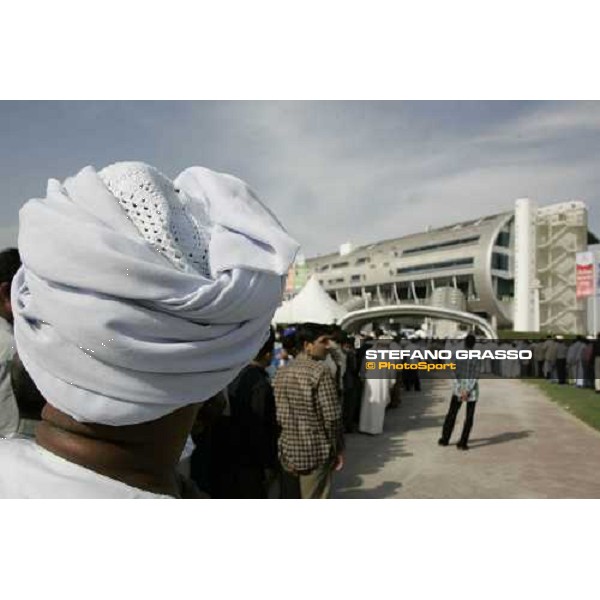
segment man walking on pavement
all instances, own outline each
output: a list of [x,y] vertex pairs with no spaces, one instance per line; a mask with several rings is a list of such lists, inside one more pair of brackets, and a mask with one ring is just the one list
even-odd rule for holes
[[282,470],[281,493],[283,498],[317,499],[330,497],[332,473],[343,468],[343,451],[344,447],[342,410],[335,380],[324,361],[328,351],[329,338],[327,326],[307,322],[298,328],[297,337],[301,352],[292,363],[278,370],[274,383],[276,409],[280,432],[278,447]]
[[[441,437],[437,443],[442,446],[448,446],[449,442],[461,404],[465,403],[467,412],[461,437],[457,448],[465,451],[469,449],[468,442],[474,419],[474,413],[479,394],[479,376],[481,369],[481,359],[462,359],[457,361],[456,378],[453,383],[453,392],[448,412],[445,419]],[[475,336],[469,333],[464,340],[465,349],[472,350],[475,344]]]

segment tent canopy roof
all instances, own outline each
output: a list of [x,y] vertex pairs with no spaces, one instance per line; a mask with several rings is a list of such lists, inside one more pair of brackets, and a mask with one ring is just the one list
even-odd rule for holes
[[277,324],[311,322],[325,324],[332,324],[339,321],[348,311],[332,299],[313,276],[308,281],[301,291],[291,300],[285,302],[279,307],[274,316],[273,322]]

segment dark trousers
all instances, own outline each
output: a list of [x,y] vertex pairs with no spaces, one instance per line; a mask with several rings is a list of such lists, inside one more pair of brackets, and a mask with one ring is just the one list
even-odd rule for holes
[[351,432],[356,430],[359,419],[360,409],[360,387],[358,383],[354,386],[345,388],[343,392],[343,419],[346,432]]
[[459,445],[467,445],[470,433],[473,425],[476,402],[463,402],[455,395],[453,395],[450,402],[450,406],[444,422],[442,433],[442,441],[448,443],[452,434],[455,424],[458,412],[462,404],[466,404],[466,410],[467,412]]
[[404,387],[406,391],[411,391],[413,388],[416,392],[421,390],[420,383],[420,379],[417,370],[402,370],[402,380]]
[[265,478],[265,470],[261,466],[227,465],[218,475],[216,488],[212,497],[218,499],[267,499],[267,488]]
[[542,361],[537,361],[537,369],[536,376],[540,378],[543,378],[544,376],[543,367],[544,363],[543,359]]
[[333,466],[333,462],[328,462],[307,473],[297,474],[292,473],[283,468],[281,469],[280,488],[282,499],[325,499],[330,497]]
[[557,377],[559,384],[566,384],[566,359],[557,359],[556,364]]

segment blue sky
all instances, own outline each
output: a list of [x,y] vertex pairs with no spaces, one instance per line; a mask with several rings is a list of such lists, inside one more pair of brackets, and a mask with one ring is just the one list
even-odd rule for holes
[[27,199],[44,194],[47,178],[63,179],[89,164],[99,168],[120,160],[143,160],[172,177],[188,166],[200,165],[234,174],[248,181],[299,241],[306,256],[336,250],[343,241],[359,244],[421,231],[433,227],[511,209],[516,198],[529,197],[541,204],[580,199],[588,203],[591,230],[600,235],[600,102],[357,102],[158,102],[24,102],[0,101],[0,247],[15,243],[19,208]]

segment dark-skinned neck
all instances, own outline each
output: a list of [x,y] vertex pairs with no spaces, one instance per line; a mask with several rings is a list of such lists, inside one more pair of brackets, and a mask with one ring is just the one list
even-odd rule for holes
[[45,449],[71,462],[113,479],[142,490],[176,497],[180,495],[176,470],[186,439],[196,416],[198,405],[189,405],[156,420],[135,425],[113,426],[79,422],[47,403],[42,412],[42,420],[36,430],[36,442]]
[[250,364],[254,366],[258,367],[264,370],[269,366],[270,362],[270,359],[269,361],[262,359],[253,359]]

